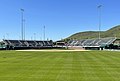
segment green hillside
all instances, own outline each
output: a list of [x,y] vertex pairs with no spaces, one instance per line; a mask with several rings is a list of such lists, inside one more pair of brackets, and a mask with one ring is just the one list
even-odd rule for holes
[[[69,39],[67,40],[72,39],[87,39],[98,38],[99,34],[99,32],[97,31],[84,31],[86,32],[82,32],[76,33],[65,39]],[[101,38],[110,37],[115,37],[120,38],[120,25],[119,25],[117,26],[116,26],[106,31],[101,31]]]

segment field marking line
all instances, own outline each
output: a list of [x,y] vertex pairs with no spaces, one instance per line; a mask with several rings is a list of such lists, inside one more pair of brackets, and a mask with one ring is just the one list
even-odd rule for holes
[[89,50],[15,50],[18,51],[35,51],[48,52],[64,52],[77,51],[91,51]]

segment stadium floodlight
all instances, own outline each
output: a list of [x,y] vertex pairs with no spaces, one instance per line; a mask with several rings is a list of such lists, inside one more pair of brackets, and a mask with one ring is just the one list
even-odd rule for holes
[[24,16],[23,18],[24,9],[20,9],[21,11],[21,36],[23,41],[24,37],[24,27],[23,29],[24,25]]
[[100,5],[97,7],[99,11],[99,40],[101,37],[101,9],[102,5]]

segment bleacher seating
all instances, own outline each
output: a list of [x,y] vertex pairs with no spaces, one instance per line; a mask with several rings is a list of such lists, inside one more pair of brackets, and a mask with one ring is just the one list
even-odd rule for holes
[[71,40],[68,42],[68,46],[78,46],[85,47],[89,47],[94,46],[92,47],[96,46],[100,47],[102,45],[108,45],[112,43],[112,42],[116,40],[116,38],[102,38],[100,39],[86,39],[82,40],[84,39],[80,40]]
[[17,47],[40,47],[49,46],[53,46],[53,42],[51,41],[43,41],[29,40],[3,40],[5,44],[10,46]]
[[19,40],[20,42],[20,46],[25,47],[29,46],[27,42],[23,40]]
[[30,47],[35,47],[36,45],[37,44],[33,41],[27,41],[27,42]]
[[43,41],[36,41],[38,47],[39,46],[44,46]]

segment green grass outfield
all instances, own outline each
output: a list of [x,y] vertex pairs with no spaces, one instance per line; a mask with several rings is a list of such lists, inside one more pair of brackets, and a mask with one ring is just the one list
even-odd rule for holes
[[0,81],[120,81],[120,52],[101,51],[94,51],[70,52],[30,52],[8,51],[0,51]]

